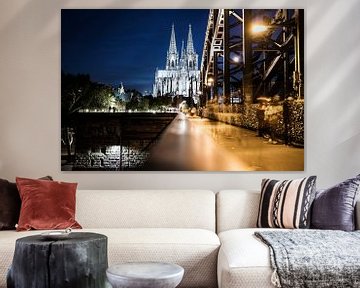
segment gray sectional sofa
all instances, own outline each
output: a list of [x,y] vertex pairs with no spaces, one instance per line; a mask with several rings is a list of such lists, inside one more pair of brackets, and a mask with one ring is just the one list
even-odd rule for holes
[[[143,261],[160,261],[176,263],[185,268],[184,278],[179,287],[218,287],[222,288],[251,287],[273,287],[270,280],[272,271],[270,267],[269,248],[255,237],[252,232],[260,229],[255,228],[260,195],[257,191],[234,190],[227,190],[216,193],[206,190],[77,190],[76,218],[84,229],[78,231],[87,231],[100,233],[108,236],[108,255],[109,265],[122,262]],[[7,231],[0,231],[0,288],[6,287],[6,274],[12,260],[16,239],[22,237],[41,233],[45,231],[29,231],[25,232]],[[360,205],[357,205],[358,213],[357,223],[360,223]]]

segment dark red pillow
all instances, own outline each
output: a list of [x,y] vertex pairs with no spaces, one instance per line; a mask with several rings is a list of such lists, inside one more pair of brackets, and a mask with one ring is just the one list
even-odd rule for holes
[[17,231],[31,230],[52,229],[81,228],[80,224],[75,219],[75,207],[76,205],[75,198],[77,183],[70,183],[22,178],[17,177],[16,182],[22,203],[21,206],[20,214]]
[[[0,179],[0,230],[16,230],[15,226],[18,222],[21,204],[21,200],[19,194],[16,184],[8,181],[4,179]],[[43,179],[52,180],[52,176],[46,176],[39,179]]]

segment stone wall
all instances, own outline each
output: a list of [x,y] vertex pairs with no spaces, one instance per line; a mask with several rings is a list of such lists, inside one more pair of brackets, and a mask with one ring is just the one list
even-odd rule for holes
[[174,113],[78,113],[74,119],[74,126],[73,128],[75,153],[73,162],[66,163],[73,170],[81,171],[84,170],[142,170],[143,166],[149,155],[149,150],[152,144],[156,142],[158,138],[164,130],[173,120],[178,114]]
[[259,104],[229,105],[227,106],[223,104],[217,105],[219,104],[208,104],[204,110],[203,115],[208,118],[214,120],[219,121],[230,124],[236,126],[242,127],[253,130],[258,130],[257,108],[259,107]]
[[[210,103],[203,109],[203,116],[210,119],[253,130],[259,130],[259,124],[264,127],[267,135],[274,138],[279,141],[298,146],[304,146],[304,100],[291,100],[289,101],[280,102],[275,105],[270,104],[266,107],[260,107],[260,104],[235,104],[226,106],[225,104]],[[271,109],[278,111],[271,116],[265,116],[267,110],[271,115]],[[262,119],[258,119],[263,112],[265,117],[265,123],[261,123]],[[265,109],[261,113],[261,108]],[[276,109],[278,107],[281,109]]]
[[77,151],[75,158],[74,170],[137,170],[141,169],[148,156],[148,151],[142,151],[141,146],[136,147],[126,146],[118,146],[105,146],[101,148],[93,148],[86,151]]
[[302,100],[296,100],[291,103],[290,102],[289,111],[289,141],[294,145],[303,146],[304,144],[304,128],[305,130],[304,121],[304,101]]

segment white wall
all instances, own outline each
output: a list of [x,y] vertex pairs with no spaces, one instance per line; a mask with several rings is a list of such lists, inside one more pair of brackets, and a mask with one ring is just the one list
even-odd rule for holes
[[[15,176],[36,177],[46,175],[65,181],[77,181],[81,189],[164,188],[206,188],[214,190],[229,188],[243,188],[258,189],[262,177],[290,178],[313,174],[318,175],[318,187],[325,187],[337,181],[360,173],[360,10],[360,0],[326,0],[292,1],[280,0],[226,1],[186,0],[180,1],[116,0],[17,0],[0,2],[0,178],[14,180]],[[306,134],[305,171],[300,173],[218,172],[83,172],[60,172],[60,8],[132,8],[305,8],[306,68]],[[144,25],[149,25],[144,18]]]

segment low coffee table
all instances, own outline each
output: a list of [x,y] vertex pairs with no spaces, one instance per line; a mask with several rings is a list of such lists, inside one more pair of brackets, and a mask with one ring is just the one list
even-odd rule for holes
[[129,263],[119,264],[109,267],[106,272],[108,280],[114,288],[173,288],[177,287],[183,278],[184,270],[181,266],[175,264],[158,262],[135,262]]
[[101,234],[84,232],[73,232],[63,239],[48,239],[41,235],[37,235],[20,238],[16,240],[15,251],[12,265],[7,278],[7,288],[13,288],[17,287],[56,288],[74,287],[79,288],[97,288],[106,286],[106,270],[108,266],[107,257],[107,237]]

